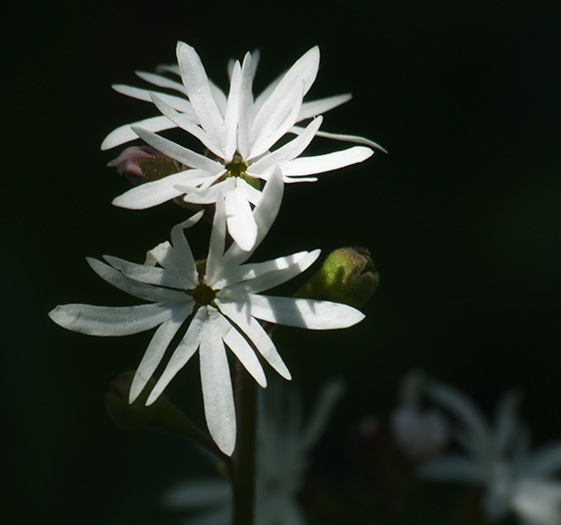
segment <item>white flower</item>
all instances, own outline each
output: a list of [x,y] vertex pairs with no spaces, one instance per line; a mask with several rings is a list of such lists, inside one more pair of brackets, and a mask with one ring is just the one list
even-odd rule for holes
[[[263,291],[283,283],[307,269],[319,256],[320,251],[302,252],[261,263],[244,264],[252,252],[243,251],[234,243],[224,252],[226,237],[226,214],[223,201],[217,201],[206,266],[200,273],[182,230],[199,220],[202,212],[173,228],[171,232],[171,243],[163,243],[149,253],[150,258],[158,263],[160,267],[131,263],[115,257],[105,256],[108,265],[93,259],[88,261],[93,270],[114,286],[152,303],[126,307],[109,307],[74,304],[59,306],[49,313],[54,321],[67,329],[91,335],[116,336],[138,333],[159,326],[153,337],[137,370],[131,387],[130,402],[136,399],[156,370],[173,338],[188,319],[190,323],[148,398],[147,404],[153,403],[172,379],[194,354],[199,349],[202,388],[207,424],[211,435],[223,452],[230,455],[235,447],[236,426],[231,379],[224,343],[230,348],[243,365],[261,386],[266,386],[265,374],[255,352],[255,348],[281,376],[290,379],[290,374],[271,340],[258,320],[308,329],[333,329],[351,326],[362,320],[364,315],[354,308],[330,302],[259,295]],[[277,169],[265,188],[262,199],[252,212],[258,228],[256,247],[269,230],[278,212],[283,189],[282,176]]]
[[[260,392],[256,461],[256,496],[255,525],[304,525],[305,518],[297,502],[297,496],[302,487],[309,464],[309,454],[323,432],[335,405],[342,393],[342,384],[332,381],[323,389],[307,422],[303,422],[301,401],[296,395],[287,395],[287,390],[281,385]],[[230,483],[224,479],[204,479],[181,483],[166,494],[165,502],[168,507],[178,510],[203,511],[184,522],[190,525],[227,525],[231,523],[232,497]]]
[[[182,83],[157,74],[139,73],[140,77],[158,87],[171,89],[181,93],[182,97],[125,86],[115,88],[124,94],[153,102],[162,115],[122,126],[109,134],[102,144],[102,150],[123,144],[139,137],[156,149],[181,163],[186,168],[179,173],[131,189],[113,201],[114,205],[135,209],[144,209],[180,196],[187,202],[198,204],[211,204],[224,195],[228,217],[228,231],[243,250],[252,250],[257,234],[257,227],[250,209],[261,199],[260,180],[268,181],[274,167],[278,165],[281,169],[286,183],[318,180],[309,176],[361,162],[374,153],[369,147],[359,146],[323,155],[298,158],[318,133],[323,117],[314,118],[305,128],[295,127],[296,122],[314,117],[349,100],[350,95],[342,95],[306,103],[302,101],[315,79],[319,64],[319,51],[316,46],[306,53],[283,75],[254,100],[252,90],[257,60],[248,52],[241,65],[237,60],[231,67],[230,89],[227,96],[209,81],[199,56],[192,47],[180,41],[177,46],[178,66],[166,69],[181,75]],[[154,132],[179,127],[200,141],[214,158],[204,156],[160,136]],[[364,138],[344,135],[324,134],[331,137],[380,147]],[[272,152],[271,148],[288,132],[298,133],[297,137]]]
[[442,450],[449,438],[446,422],[442,414],[434,409],[427,409],[422,407],[422,390],[424,389],[425,379],[424,375],[415,371],[408,374],[402,379],[399,391],[400,404],[393,413],[391,419],[392,430],[397,444],[411,460],[420,461],[432,458]]
[[468,455],[451,454],[431,460],[422,467],[421,474],[429,478],[473,483],[487,488],[483,503],[486,516],[492,520],[499,520],[509,512],[514,512],[524,525],[561,525],[561,481],[551,476],[561,469],[561,442],[532,453],[529,449],[529,431],[516,414],[518,396],[512,392],[504,397],[497,410],[494,426],[490,426],[474,404],[461,393],[449,386],[433,381],[427,388],[428,395],[449,410],[458,419],[459,425],[456,429],[456,439]]

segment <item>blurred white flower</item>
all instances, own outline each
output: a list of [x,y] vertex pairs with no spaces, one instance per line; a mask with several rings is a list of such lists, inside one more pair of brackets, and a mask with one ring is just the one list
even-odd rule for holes
[[420,472],[423,476],[434,479],[466,482],[482,486],[486,489],[483,504],[486,516],[494,522],[512,511],[524,525],[561,525],[561,481],[551,476],[561,469],[561,442],[531,453],[528,427],[518,419],[517,411],[519,396],[513,392],[508,393],[499,404],[493,424],[488,424],[483,415],[469,399],[451,386],[431,381],[427,386],[426,391],[429,397],[450,411],[457,420],[457,424],[454,428],[456,439],[467,455],[449,454],[432,460],[422,466]]
[[425,381],[425,377],[416,371],[406,375],[402,380],[399,391],[399,407],[392,413],[391,423],[394,436],[397,444],[404,453],[413,461],[420,461],[430,459],[440,452],[447,443],[449,436],[447,425],[444,417],[440,412],[431,408],[422,407],[422,395]]
[[[303,421],[303,412],[300,399],[293,391],[289,392],[285,385],[275,384],[270,389],[259,391],[259,413],[256,460],[256,496],[255,525],[305,525],[305,518],[297,502],[297,496],[302,487],[309,464],[309,454],[324,431],[336,403],[342,395],[343,387],[339,382],[332,381],[323,389],[307,422]],[[229,480],[224,479],[207,479],[184,482],[171,489],[165,496],[165,504],[169,509],[200,512],[184,521],[186,525],[227,525],[231,524],[232,496]]]
[[[226,200],[228,231],[243,250],[251,250],[257,236],[257,228],[250,209],[261,199],[260,180],[268,181],[275,166],[281,167],[285,183],[318,180],[309,176],[361,162],[372,155],[372,147],[382,148],[365,138],[345,135],[322,134],[333,138],[365,144],[371,147],[360,146],[322,155],[298,158],[318,133],[322,120],[318,115],[349,100],[351,95],[342,95],[305,103],[303,99],[315,80],[319,64],[319,50],[316,46],[306,53],[283,75],[254,100],[252,90],[257,60],[248,52],[242,62],[233,62],[230,68],[230,88],[227,96],[210,81],[196,51],[181,41],[177,46],[178,66],[164,67],[165,71],[180,75],[182,83],[159,74],[137,73],[141,78],[160,88],[166,88],[179,92],[180,96],[126,86],[114,86],[118,91],[132,97],[153,102],[162,115],[122,126],[110,133],[103,142],[102,149],[109,149],[126,143],[139,137],[157,150],[181,163],[185,169],[175,174],[131,189],[113,201],[114,205],[134,209],[144,209],[181,196],[187,202],[195,204],[213,204],[219,197]],[[213,157],[204,156],[160,136],[156,132],[178,127],[199,140]],[[297,137],[272,152],[271,148],[288,132],[297,133]],[[314,118],[305,128],[294,126],[298,121]]]
[[[243,251],[234,242],[226,251],[226,214],[223,201],[218,201],[209,245],[208,257],[203,268],[197,265],[183,231],[201,218],[201,212],[171,230],[171,243],[165,242],[149,252],[148,264],[136,264],[111,256],[104,257],[108,264],[92,259],[87,260],[94,271],[114,286],[152,303],[125,307],[110,307],[75,304],[58,306],[48,314],[58,324],[70,330],[92,335],[117,336],[137,333],[158,327],[137,370],[130,390],[130,403],[136,399],[156,370],[179,328],[188,326],[148,398],[146,404],[152,404],[181,369],[199,349],[201,378],[206,420],[211,435],[224,454],[231,455],[235,447],[236,423],[231,378],[224,344],[229,347],[247,370],[261,386],[266,387],[265,375],[255,350],[286,380],[292,377],[260,321],[311,329],[332,329],[352,326],[363,319],[364,315],[352,307],[332,302],[261,295],[260,293],[283,283],[304,271],[318,258],[320,251],[302,252],[261,263],[244,264],[254,251]],[[259,230],[254,250],[269,230],[278,212],[283,190],[282,177],[278,169],[265,188],[262,199],[252,212]]]

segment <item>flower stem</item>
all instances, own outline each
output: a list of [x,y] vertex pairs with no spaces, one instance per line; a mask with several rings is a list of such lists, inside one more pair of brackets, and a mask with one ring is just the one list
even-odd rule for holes
[[236,365],[236,374],[235,378],[236,398],[237,430],[236,448],[232,457],[231,467],[233,490],[233,525],[253,525],[254,521],[256,432],[257,420],[257,386],[255,381],[238,361]]

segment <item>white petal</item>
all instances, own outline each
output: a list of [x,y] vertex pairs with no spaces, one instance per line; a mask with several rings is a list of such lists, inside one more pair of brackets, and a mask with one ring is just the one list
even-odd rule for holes
[[[201,338],[200,361],[201,379],[204,403],[205,416],[210,434],[218,446],[229,457],[234,451],[236,438],[236,419],[233,392],[227,356],[222,338],[225,334],[225,330],[232,329],[222,315],[212,308],[208,307],[204,310],[208,312],[208,320],[205,327],[205,337]],[[224,326],[225,321],[229,327]]]
[[170,175],[161,179],[141,184],[132,188],[114,199],[111,204],[120,207],[130,209],[146,209],[163,203],[173,199],[184,193],[175,186],[182,184],[192,184],[192,180],[195,179],[208,172],[201,170],[187,170]]
[[221,311],[237,325],[247,336],[259,352],[272,367],[285,379],[290,380],[292,376],[278,352],[273,342],[259,322],[254,319],[248,312],[248,308],[238,303],[226,301],[217,298],[217,304]]
[[[375,142],[360,136],[351,135],[345,134],[336,134],[328,132],[322,131],[318,131],[316,136],[321,137],[328,138],[341,141],[352,142],[363,145],[376,149],[388,154],[388,151],[380,145]],[[299,134],[303,132],[304,128],[297,126],[295,126],[288,131],[294,133]]]
[[135,373],[131,386],[129,397],[129,403],[132,403],[140,394],[160,363],[171,341],[183,323],[193,310],[194,304],[190,304],[174,309],[172,317],[167,322],[162,323],[152,338],[148,347]]
[[250,204],[246,198],[243,191],[239,191],[237,187],[232,191],[228,192],[225,196],[226,218],[229,233],[242,250],[249,251],[253,249],[258,234],[257,225],[254,219]]
[[177,57],[183,83],[194,111],[198,118],[203,128],[209,135],[212,141],[220,145],[223,150],[224,123],[220,110],[213,95],[207,75],[199,56],[193,48],[182,42],[178,42],[177,47]]
[[534,454],[525,466],[524,474],[529,476],[540,477],[550,476],[561,469],[561,443],[556,443],[545,447]]
[[162,288],[132,280],[110,266],[98,260],[91,258],[86,258],[89,265],[99,276],[117,288],[122,290],[136,297],[154,302],[175,303],[189,302],[191,298],[182,292],[177,291],[165,288]]
[[305,102],[303,103],[296,122],[317,116],[349,101],[353,96],[349,93],[341,95],[333,96],[313,101]]
[[314,174],[333,170],[353,164],[362,162],[368,158],[373,154],[373,150],[361,146],[357,146],[345,150],[317,156],[296,158],[282,166],[283,174],[287,176],[294,176]]
[[192,287],[193,284],[191,280],[182,275],[180,275],[165,269],[141,264],[132,263],[113,256],[104,256],[104,259],[113,267],[131,279],[145,283],[167,287],[180,289],[180,290]]
[[223,261],[223,255],[225,247],[226,233],[226,215],[224,199],[220,193],[217,197],[213,222],[209,244],[209,249],[207,261],[205,278],[208,285],[212,286],[222,273],[224,268]]
[[304,86],[302,82],[288,85],[283,85],[284,91],[277,93],[278,87],[256,116],[254,124],[251,131],[251,144],[249,150],[248,161],[261,155],[277,142],[296,122],[297,117],[301,107],[304,90]]
[[159,87],[172,89],[186,96],[186,92],[184,87],[182,83],[172,80],[167,77],[160,75],[152,73],[140,71],[135,71],[135,74],[140,78],[150,83]]
[[101,150],[107,150],[134,140],[139,138],[137,134],[132,130],[131,126],[139,126],[150,131],[157,132],[169,129],[175,128],[177,125],[165,116],[157,116],[124,125],[117,128],[107,135],[101,145]]
[[204,131],[201,127],[194,123],[191,119],[176,111],[162,100],[158,95],[152,93],[152,101],[161,113],[182,129],[192,135],[196,138],[213,153],[220,157],[225,156],[220,144],[215,142],[209,134]]
[[233,299],[238,296],[250,293],[256,293],[273,288],[293,278],[303,272],[312,264],[316,261],[322,251],[318,249],[310,253],[306,252],[302,252],[263,263],[252,264],[239,267],[238,271],[240,272],[238,285],[231,283],[235,278],[234,271],[228,275],[228,285],[225,289],[221,291],[221,296]]
[[426,387],[426,391],[429,397],[449,410],[460,420],[464,428],[466,446],[476,455],[483,453],[484,455],[489,448],[489,433],[484,416],[470,399],[457,389],[443,383],[435,381],[430,381]]
[[252,376],[261,387],[266,387],[267,383],[265,375],[262,367],[252,348],[241,334],[234,327],[224,335],[224,341],[236,356],[245,368]]
[[192,319],[185,335],[174,351],[170,359],[148,398],[146,404],[147,406],[156,401],[156,400],[175,376],[186,364],[198,349],[207,324],[207,316],[205,308],[200,308]]
[[248,170],[249,174],[259,173],[277,164],[283,163],[292,160],[303,152],[313,139],[322,122],[322,117],[318,117],[309,124],[304,132],[297,137],[275,151],[264,156],[262,158],[251,164]]
[[[207,183],[198,188],[188,187],[181,185],[176,188],[181,189],[187,193],[184,198],[185,202],[196,204],[214,204],[219,198],[223,198],[224,193],[231,190],[234,186],[233,178],[228,178],[207,188]],[[215,180],[219,179],[225,173],[225,169],[224,172],[216,176]]]
[[[185,98],[180,97],[159,92],[159,96],[172,107],[178,111],[185,113],[189,116],[196,122],[197,118],[193,110],[192,104]],[[116,91],[127,96],[144,101],[151,102],[151,98],[150,94],[154,92],[153,90],[143,89],[125,85],[113,85],[112,88]]]
[[239,114],[243,117],[238,119],[238,150],[242,158],[248,158],[249,154],[249,137],[250,131],[253,121],[253,100],[252,85],[254,73],[254,66],[255,62],[252,58],[251,54],[247,53],[242,64],[239,109]]
[[138,136],[147,143],[162,153],[186,165],[186,166],[205,170],[211,173],[216,173],[224,168],[221,164],[209,158],[194,152],[160,136],[141,128],[134,126],[133,129]]
[[173,227],[171,231],[171,239],[174,250],[174,264],[177,270],[181,269],[184,276],[185,274],[192,284],[198,284],[198,273],[196,263],[193,255],[183,230],[189,228],[203,216],[204,212],[203,210],[193,217]]
[[[242,76],[241,67],[238,61],[236,61],[233,71],[227,103],[227,106],[224,121],[224,132],[225,134],[224,153],[220,156],[227,162],[231,161],[237,148],[237,133],[240,114],[240,101],[242,94]],[[242,114],[243,119],[247,117]]]
[[71,304],[58,306],[49,313],[50,318],[56,323],[69,330],[89,335],[106,336],[120,336],[134,334],[148,330],[166,321],[171,315],[171,310],[164,305],[156,303],[122,307],[95,306],[82,304]]
[[265,185],[260,203],[253,209],[253,216],[258,228],[258,234],[252,251],[243,251],[237,244],[233,243],[224,256],[223,267],[226,268],[233,264],[240,265],[248,259],[267,234],[273,223],[279,211],[282,199],[284,187],[281,172],[277,165],[272,175]]
[[283,297],[277,297],[257,295],[250,295],[247,300],[250,304],[250,313],[256,318],[277,324],[317,330],[324,329],[336,329],[350,327],[363,320],[365,316],[359,310],[343,304],[326,301],[319,301],[307,299],[298,299]]

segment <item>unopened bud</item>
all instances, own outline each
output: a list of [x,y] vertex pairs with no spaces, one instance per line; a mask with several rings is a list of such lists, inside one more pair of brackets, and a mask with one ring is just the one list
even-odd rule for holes
[[148,146],[132,146],[124,150],[119,156],[108,163],[108,167],[116,167],[119,174],[124,175],[133,185],[137,185],[160,179],[180,171],[180,167],[175,160]]
[[360,306],[369,300],[378,286],[379,275],[376,271],[368,250],[360,248],[341,248],[333,252],[328,256],[320,270],[302,288],[297,295],[299,297],[343,303],[355,307]]

